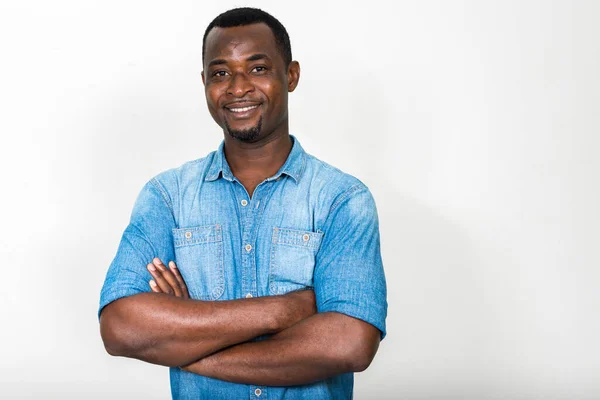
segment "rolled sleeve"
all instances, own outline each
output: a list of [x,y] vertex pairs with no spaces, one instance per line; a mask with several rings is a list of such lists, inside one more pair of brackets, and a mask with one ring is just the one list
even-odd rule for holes
[[174,251],[172,235],[172,229],[175,224],[171,204],[165,190],[157,180],[153,179],[144,186],[135,203],[129,224],[123,234],[116,255],[109,267],[101,292],[98,313],[99,318],[103,308],[110,303],[120,298],[150,291],[149,282],[152,277],[145,266],[158,256],[164,263],[174,259]]
[[339,312],[362,320],[380,329],[382,340],[386,334],[386,326],[385,321],[387,314],[386,284],[380,249],[380,239],[378,217],[374,199],[366,186],[359,184],[349,189],[336,200],[322,229],[325,237],[317,254],[314,278],[314,285],[318,312]]

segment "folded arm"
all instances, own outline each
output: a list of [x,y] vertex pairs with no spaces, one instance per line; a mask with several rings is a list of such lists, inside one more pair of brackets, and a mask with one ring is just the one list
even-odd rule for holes
[[272,386],[285,386],[305,384],[349,372],[357,372],[365,370],[371,362],[378,348],[380,339],[380,330],[365,322],[336,312],[327,312],[314,315],[279,333],[265,340],[240,344],[211,355],[183,368],[187,371],[206,376],[236,383]]
[[380,251],[379,227],[377,213],[373,197],[365,186],[359,183],[338,196],[321,228],[325,235],[315,259],[314,286],[319,313],[308,318],[266,340],[236,345],[207,357],[183,368],[188,371],[215,378],[240,383],[271,386],[304,384],[344,373],[361,371],[367,368],[376,353],[380,341],[385,335],[385,318],[387,313],[386,286]]
[[[166,268],[159,260],[155,260],[155,270],[149,269],[155,280],[152,288],[155,293],[142,293],[119,299],[103,308],[100,319],[101,336],[109,354],[134,358],[157,364],[169,366],[178,366],[185,365],[229,346],[247,341],[255,337],[280,331],[315,313],[314,296],[312,291],[295,292],[287,295],[214,302],[188,299],[186,287],[178,286],[175,279],[177,272],[176,268]],[[158,285],[169,284],[173,289],[164,290],[170,294],[160,293]],[[168,279],[156,277],[168,275]]]
[[[173,212],[175,199],[171,198],[163,184],[173,185],[176,179],[168,172],[161,175],[160,181],[154,178],[144,186],[135,203],[129,224],[123,234],[117,253],[110,267],[101,293],[100,310],[100,331],[106,349],[110,354],[135,358],[160,365],[173,366],[186,365],[223,348],[249,340],[261,335],[278,332],[315,313],[315,296],[311,290],[289,295],[213,302],[189,299],[186,286],[175,268],[166,268],[159,260],[175,260],[173,231],[177,226]],[[151,277],[155,285],[149,293],[148,281]],[[164,286],[165,292],[156,289]]]

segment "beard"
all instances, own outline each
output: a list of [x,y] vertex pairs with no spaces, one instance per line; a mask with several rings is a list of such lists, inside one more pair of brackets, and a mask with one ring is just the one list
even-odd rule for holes
[[227,133],[232,137],[237,140],[244,142],[253,142],[259,137],[262,125],[262,116],[261,116],[256,126],[241,130],[232,130],[226,119],[225,124]]

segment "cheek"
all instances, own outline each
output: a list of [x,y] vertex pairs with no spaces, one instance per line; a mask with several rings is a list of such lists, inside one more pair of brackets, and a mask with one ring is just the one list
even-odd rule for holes
[[207,88],[205,91],[205,95],[207,103],[209,107],[213,107],[218,101],[218,95],[217,91],[214,88],[210,87],[212,88]]
[[261,85],[261,91],[266,95],[270,102],[272,107],[277,107],[285,103],[285,94],[284,89],[285,90],[279,82],[274,82],[266,82]]
[[205,91],[205,95],[207,103],[208,106],[211,111],[215,110],[215,112],[218,108],[219,100],[220,96],[220,92],[217,88],[211,87]]
[[219,107],[218,107],[220,95],[220,91],[213,87],[205,89],[205,96],[209,112],[214,120],[218,123],[221,118],[219,114]]

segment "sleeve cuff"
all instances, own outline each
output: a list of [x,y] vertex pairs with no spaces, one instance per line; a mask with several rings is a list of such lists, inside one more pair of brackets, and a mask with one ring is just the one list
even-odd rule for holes
[[103,308],[112,302],[121,298],[126,297],[137,294],[142,292],[136,289],[132,288],[116,288],[105,290],[102,292],[100,304],[98,311],[98,318],[99,320]]

